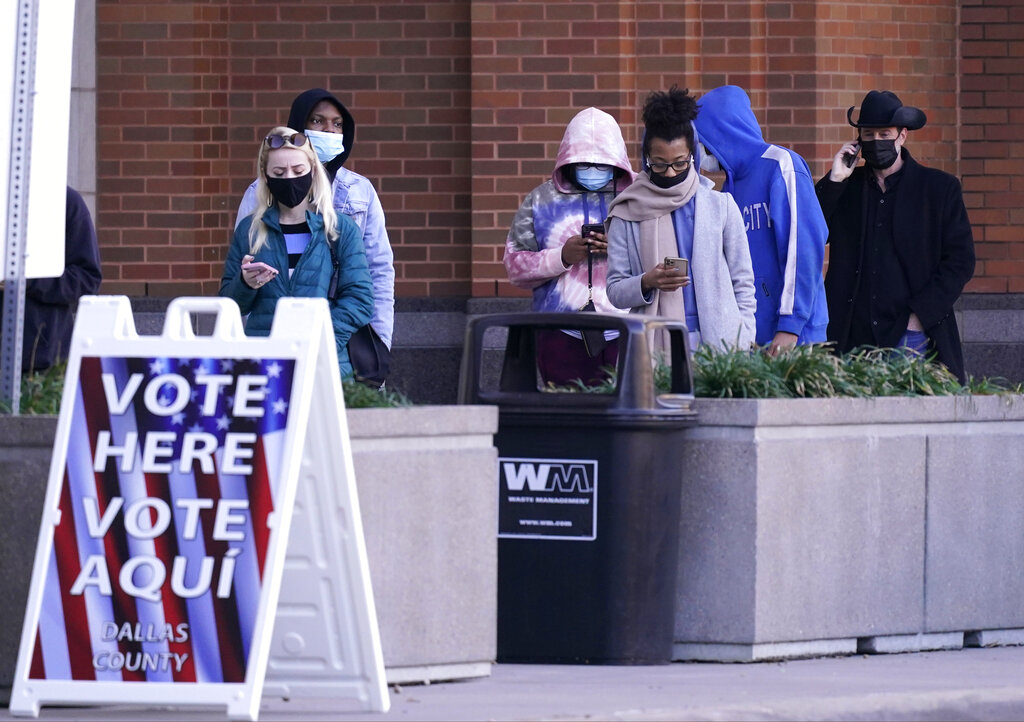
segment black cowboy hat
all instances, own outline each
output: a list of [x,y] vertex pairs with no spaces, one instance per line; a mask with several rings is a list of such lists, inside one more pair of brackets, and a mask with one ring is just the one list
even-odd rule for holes
[[893,92],[872,90],[865,97],[860,106],[860,114],[858,119],[855,123],[852,118],[852,112],[856,106],[849,107],[847,115],[848,123],[853,127],[881,128],[892,127],[916,130],[924,126],[926,122],[926,114],[918,108],[903,105],[899,98]]

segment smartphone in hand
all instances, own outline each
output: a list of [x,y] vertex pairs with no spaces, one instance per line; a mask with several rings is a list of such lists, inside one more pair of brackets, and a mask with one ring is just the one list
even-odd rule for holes
[[851,154],[847,153],[843,155],[843,160],[844,164],[848,167],[853,167],[857,160],[857,156],[859,151],[860,145],[859,141],[854,142],[855,152]]
[[582,224],[580,234],[586,240],[591,233],[604,234],[605,232],[605,228],[603,223],[598,223],[594,224]]
[[688,259],[679,257],[664,257],[663,266],[666,269],[678,269],[682,271],[684,275],[688,275]]
[[266,272],[268,271],[272,273],[276,276],[278,273],[277,269],[263,262],[250,262],[241,264],[241,270],[252,270],[262,272]]

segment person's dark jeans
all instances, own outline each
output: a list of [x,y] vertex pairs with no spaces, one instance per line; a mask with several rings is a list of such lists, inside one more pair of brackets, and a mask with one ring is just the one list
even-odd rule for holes
[[899,348],[911,351],[924,356],[928,350],[928,338],[925,332],[907,330],[898,344]]

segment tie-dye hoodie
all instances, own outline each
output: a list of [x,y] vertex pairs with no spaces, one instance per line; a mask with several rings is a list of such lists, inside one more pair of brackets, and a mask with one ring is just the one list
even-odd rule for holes
[[[569,238],[579,234],[583,223],[604,223],[607,213],[607,208],[615,194],[629,186],[635,178],[619,127],[613,116],[592,106],[580,112],[568,124],[558,151],[554,170],[551,177],[528,194],[514,217],[507,239],[503,261],[511,283],[515,286],[533,290],[533,310],[538,311],[576,311],[587,302],[588,269],[586,258],[567,269],[561,262],[561,248]],[[605,192],[586,192],[575,183],[573,164],[583,162],[612,165],[615,169],[615,179]],[[593,299],[598,312],[625,313],[611,305],[606,296],[607,255],[593,256]]]
[[705,94],[698,100],[699,112],[694,123],[698,133],[697,139],[719,162],[727,177],[722,190],[732,194],[743,215],[755,278],[757,345],[770,343],[777,330],[798,335],[798,343],[825,342],[828,319],[822,272],[824,252],[828,231],[814,188],[814,181],[803,158],[791,150],[765,142],[745,90],[735,86],[722,86]]

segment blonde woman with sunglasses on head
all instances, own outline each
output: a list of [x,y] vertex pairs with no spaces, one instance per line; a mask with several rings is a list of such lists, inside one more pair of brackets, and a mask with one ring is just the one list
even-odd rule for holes
[[332,206],[331,184],[306,135],[286,127],[276,127],[261,141],[257,164],[257,209],[238,224],[229,248],[219,293],[235,300],[246,317],[246,334],[256,336],[269,335],[277,300],[283,297],[326,297],[330,305],[342,379],[353,375],[346,346],[352,333],[371,320],[374,299],[371,280],[358,226],[349,217],[337,215]]

